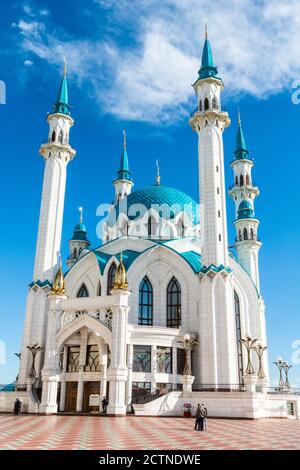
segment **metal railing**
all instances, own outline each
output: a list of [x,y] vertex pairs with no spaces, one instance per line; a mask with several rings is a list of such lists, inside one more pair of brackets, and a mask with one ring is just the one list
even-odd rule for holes
[[249,188],[256,188],[258,187],[257,183],[253,181],[252,183],[247,184],[243,184],[242,186],[238,183],[231,184],[229,187],[229,190],[236,188],[238,189],[246,187]]
[[237,391],[235,392],[245,391],[245,386],[242,384],[193,384],[192,389],[192,391],[205,391],[224,392],[228,392]]
[[182,384],[172,384],[172,387],[168,387],[166,393],[161,393],[161,391],[157,390],[153,393],[144,394],[139,395],[139,393],[135,394],[135,395],[132,400],[132,404],[143,404],[151,402],[156,399],[162,396],[168,395],[170,392],[177,391],[182,391]]
[[278,387],[270,387],[267,389],[267,393],[270,394],[281,394],[296,395],[300,395],[300,388],[290,388],[290,389]]

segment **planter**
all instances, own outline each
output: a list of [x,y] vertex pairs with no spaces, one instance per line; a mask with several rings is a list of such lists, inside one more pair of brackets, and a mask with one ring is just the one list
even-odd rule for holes
[[186,417],[191,417],[192,415],[191,411],[184,411],[183,416]]

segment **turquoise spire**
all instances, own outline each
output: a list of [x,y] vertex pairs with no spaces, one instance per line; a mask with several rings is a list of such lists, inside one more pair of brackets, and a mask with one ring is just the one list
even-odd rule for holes
[[206,24],[205,31],[205,40],[203,48],[202,56],[202,60],[200,69],[198,72],[200,80],[201,79],[209,77],[216,77],[217,75],[217,68],[214,64],[212,52],[209,40],[208,39],[207,26]]
[[117,173],[117,180],[127,180],[132,181],[131,174],[129,169],[129,165],[128,158],[126,144],[126,133],[124,129],[123,134],[123,151],[121,156],[120,165],[119,169]]
[[234,153],[236,159],[249,159],[248,155],[249,153],[246,143],[242,128],[240,114],[239,108],[238,110],[238,127],[236,141],[236,149]]
[[54,112],[52,113],[60,113],[69,115],[70,113],[70,107],[68,101],[68,95],[67,76],[66,61],[64,61],[64,71],[60,86],[58,91],[57,98],[57,99],[54,105]]

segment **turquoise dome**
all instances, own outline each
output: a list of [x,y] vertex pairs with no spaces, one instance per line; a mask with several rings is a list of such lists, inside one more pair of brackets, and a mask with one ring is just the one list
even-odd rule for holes
[[240,204],[238,210],[238,219],[249,218],[254,218],[255,214],[251,203],[247,200],[243,200]]
[[[143,205],[148,210],[153,207],[154,211],[156,206],[166,205],[170,207],[170,216],[171,219],[184,210],[190,218],[193,224],[199,224],[199,206],[195,200],[180,190],[163,185],[155,184],[133,192],[127,196],[127,211],[129,212],[128,219],[133,220],[139,218],[143,213],[139,212],[137,207],[136,214],[132,215],[130,213],[130,207],[136,204]],[[116,207],[117,212],[116,216],[118,217],[120,209],[119,202]],[[159,210],[160,216],[164,218],[169,218],[169,217],[165,217],[160,207]]]
[[72,240],[83,240],[87,241],[87,230],[85,226],[81,221],[80,223],[76,224],[73,235]]

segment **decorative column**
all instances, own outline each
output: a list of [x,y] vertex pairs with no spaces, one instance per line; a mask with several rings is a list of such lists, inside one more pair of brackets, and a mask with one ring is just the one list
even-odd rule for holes
[[76,412],[82,412],[83,394],[84,390],[83,371],[83,370],[81,366],[78,375],[78,384],[77,393],[76,408]]
[[63,370],[61,376],[61,382],[60,401],[60,411],[65,411],[66,393],[66,381],[67,363],[67,359],[68,349],[65,345],[64,349],[63,362]]
[[133,345],[128,343],[127,348],[127,360],[128,374],[126,390],[126,404],[128,407],[131,403],[132,399],[132,376],[133,356]]
[[109,396],[108,414],[115,415],[126,415],[126,384],[128,376],[128,370],[126,362],[127,325],[128,321],[128,300],[130,293],[128,286],[124,264],[121,256],[119,265],[116,272],[114,286],[111,293],[115,298],[114,301],[115,304],[112,308],[112,334],[111,357],[111,362],[107,376],[110,383]]

